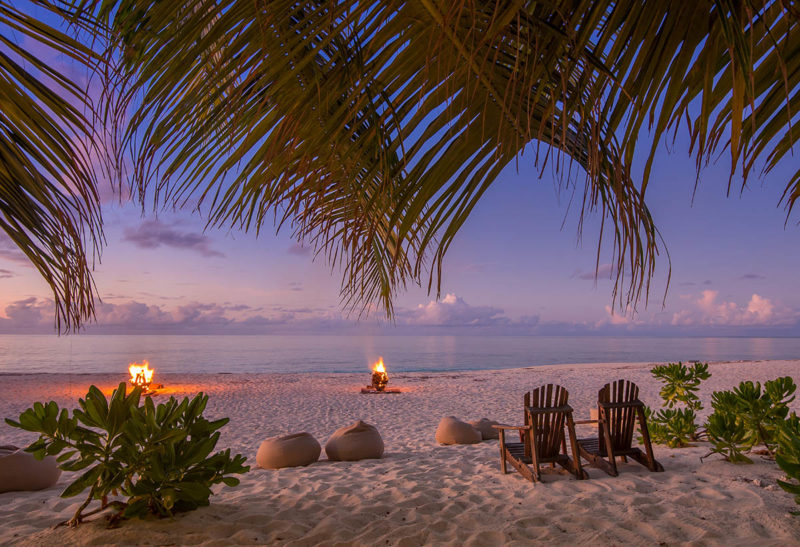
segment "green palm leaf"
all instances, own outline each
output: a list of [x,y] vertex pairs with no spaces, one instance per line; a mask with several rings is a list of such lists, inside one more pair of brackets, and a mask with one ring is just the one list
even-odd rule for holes
[[[733,172],[740,164],[745,181],[759,158],[769,171],[790,150],[798,132],[791,127],[798,105],[800,42],[796,13],[779,1],[471,1],[314,1],[304,2],[232,0],[177,2],[85,0],[80,7],[107,22],[113,33],[111,56],[121,62],[110,87],[123,90],[109,112],[134,112],[118,129],[135,166],[129,178],[143,199],[150,189],[159,203],[196,203],[208,209],[212,225],[259,230],[269,221],[290,226],[295,236],[343,268],[342,298],[351,309],[370,310],[377,303],[391,316],[393,295],[408,282],[424,283],[438,294],[443,257],[463,223],[503,168],[513,161],[530,161],[542,171],[553,166],[584,213],[597,210],[604,223],[600,236],[610,232],[617,271],[616,294],[621,305],[634,303],[647,293],[660,248],[659,236],[644,199],[654,153],[663,136],[687,123],[699,167],[716,152],[729,148]],[[643,147],[649,156],[641,182],[630,177],[634,154]],[[800,172],[786,186],[786,203],[790,208],[800,194]]]
[[[90,107],[84,91],[39,55],[17,44],[20,37],[42,44],[53,56],[64,55],[85,66],[92,66],[96,60],[91,50],[77,41],[40,20],[18,10],[9,2],[0,0],[0,165],[0,227],[28,258],[52,289],[56,310],[56,327],[59,331],[77,328],[93,314],[93,283],[86,250],[87,239],[96,251],[101,233],[99,204],[89,150],[92,127],[83,112]],[[48,2],[38,2],[39,10],[55,20],[68,14]]]

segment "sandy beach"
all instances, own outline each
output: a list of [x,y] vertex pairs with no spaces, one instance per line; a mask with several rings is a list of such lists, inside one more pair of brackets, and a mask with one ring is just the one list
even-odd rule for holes
[[[58,495],[70,479],[65,472],[53,489],[0,494],[0,544],[138,544],[423,545],[529,545],[533,543],[751,545],[800,544],[800,518],[789,513],[799,507],[774,481],[783,476],[775,463],[757,459],[753,465],[733,465],[716,456],[699,461],[709,451],[703,443],[684,449],[654,448],[665,473],[651,473],[636,463],[621,464],[620,476],[615,478],[589,467],[590,481],[577,481],[565,474],[547,471],[543,483],[535,486],[516,473],[501,475],[497,440],[466,446],[438,446],[433,437],[439,419],[450,414],[466,420],[485,417],[514,425],[522,421],[522,391],[550,381],[567,387],[577,418],[587,417],[602,384],[622,377],[638,383],[644,403],[657,405],[659,384],[649,375],[650,364],[563,365],[510,370],[436,373],[390,373],[390,386],[403,389],[400,395],[360,395],[359,388],[368,381],[368,374],[230,374],[162,375],[156,379],[167,387],[156,399],[206,392],[210,397],[208,417],[230,416],[217,449],[230,448],[245,455],[252,468],[237,488],[218,486],[210,506],[172,519],[127,521],[117,529],[107,530],[102,519],[71,529],[51,527],[70,517],[83,498],[62,499]],[[336,429],[359,419],[376,425],[387,447],[384,459],[355,462],[330,462],[324,457],[308,467],[273,470],[257,469],[254,456],[263,438],[307,430],[323,444]],[[35,401],[54,400],[71,407],[93,382],[108,393],[125,375],[0,375],[0,417],[16,417]],[[712,378],[704,383],[701,397],[709,413],[711,391],[731,388],[744,379],[763,381],[786,375],[800,379],[800,361],[711,363]],[[28,445],[36,436],[1,423],[0,444]]]

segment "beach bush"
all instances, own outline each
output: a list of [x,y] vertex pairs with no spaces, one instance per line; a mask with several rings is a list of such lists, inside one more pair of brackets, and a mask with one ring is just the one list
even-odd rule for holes
[[690,409],[662,409],[654,412],[647,406],[645,410],[651,441],[661,444],[665,444],[671,448],[675,448],[688,446],[691,441],[697,440],[698,432],[695,412]]
[[768,456],[774,457],[778,441],[787,430],[788,405],[795,399],[796,386],[792,378],[788,376],[765,382],[763,389],[759,382],[743,381],[734,390],[713,392],[712,397],[712,406],[714,411],[708,420],[706,431],[712,446],[710,454],[717,453],[722,455],[729,461],[736,463],[751,463],[750,458],[743,453],[754,450],[758,446],[763,446]]
[[800,504],[800,419],[794,412],[790,417],[782,422],[778,429],[776,438],[778,446],[775,458],[778,465],[786,475],[787,481],[778,480],[778,485],[786,491],[794,495],[794,499],[796,503]]
[[[148,514],[166,516],[208,505],[212,485],[222,483],[233,487],[240,481],[230,475],[248,472],[244,457],[226,450],[212,454],[227,418],[209,422],[202,415],[209,397],[201,393],[191,399],[177,400],[173,397],[156,406],[148,396],[140,406],[141,390],[137,387],[127,393],[125,383],[121,383],[108,400],[97,387],[91,386],[85,399],[79,399],[79,407],[70,416],[67,409],[60,409],[55,402],[37,403],[21,414],[18,422],[6,418],[9,425],[40,434],[39,438],[26,449],[37,457],[56,456],[62,470],[83,472],[61,493],[62,497],[73,497],[89,489],[88,497],[66,524],[74,526],[90,515],[111,508],[117,510],[109,519],[114,523],[120,519]],[[83,513],[93,500],[101,501],[100,508]],[[109,496],[120,494],[127,501],[108,501]]]
[[651,374],[663,383],[660,393],[662,400],[662,409],[655,411],[649,407],[645,409],[651,441],[661,444],[665,444],[673,448],[688,446],[690,442],[698,440],[699,430],[696,420],[696,411],[703,408],[697,393],[701,382],[709,378],[708,364],[695,362],[691,367],[679,362],[656,366],[651,369]]

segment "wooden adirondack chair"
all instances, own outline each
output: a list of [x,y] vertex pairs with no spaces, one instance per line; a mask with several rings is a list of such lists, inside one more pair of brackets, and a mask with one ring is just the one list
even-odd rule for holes
[[[655,460],[644,413],[644,405],[638,398],[639,389],[634,383],[624,380],[618,380],[604,386],[598,393],[598,420],[577,421],[578,424],[598,423],[598,437],[577,440],[580,455],[592,465],[601,469],[613,476],[618,476],[616,457],[626,461],[629,456],[654,472],[664,471],[662,465]],[[638,447],[632,446],[635,427],[637,420],[643,438],[644,452]]]
[[[580,479],[589,479],[588,474],[582,469],[579,458],[572,414],[573,410],[568,404],[568,391],[560,386],[550,384],[540,387],[524,395],[524,426],[493,426],[499,430],[499,434],[502,472],[507,473],[507,463],[509,463],[526,478],[533,482],[541,482],[540,465],[550,463],[554,468],[556,463]],[[521,442],[506,442],[505,435],[506,430],[516,430],[520,432]],[[565,428],[568,432],[571,446],[572,458],[567,454]]]

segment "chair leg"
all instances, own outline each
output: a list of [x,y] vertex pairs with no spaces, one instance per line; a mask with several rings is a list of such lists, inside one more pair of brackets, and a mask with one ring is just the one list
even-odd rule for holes
[[655,460],[645,416],[642,408],[638,408],[637,412],[646,453],[646,465],[650,471],[656,472],[660,472],[664,470],[662,465]]
[[503,474],[508,474],[507,467],[506,459],[505,438],[505,431],[500,428],[499,435],[500,456],[501,462],[501,470]]
[[537,451],[535,441],[537,437],[537,433],[535,421],[531,420],[530,424],[531,428],[529,437],[530,441],[530,447],[532,466],[532,474],[534,482],[541,482],[540,470]]
[[601,426],[603,429],[606,452],[608,467],[607,472],[613,476],[618,476],[618,472],[613,451],[613,447],[611,441],[610,429],[608,425],[608,418],[606,410],[601,405],[600,410]]
[[[574,423],[571,413],[568,413],[566,418],[567,424],[567,434],[569,437],[572,458],[568,460],[572,468],[570,471],[575,475],[578,480],[589,479],[588,473],[582,468],[580,457],[581,457],[577,442]],[[564,439],[564,452],[566,455],[566,439]]]

